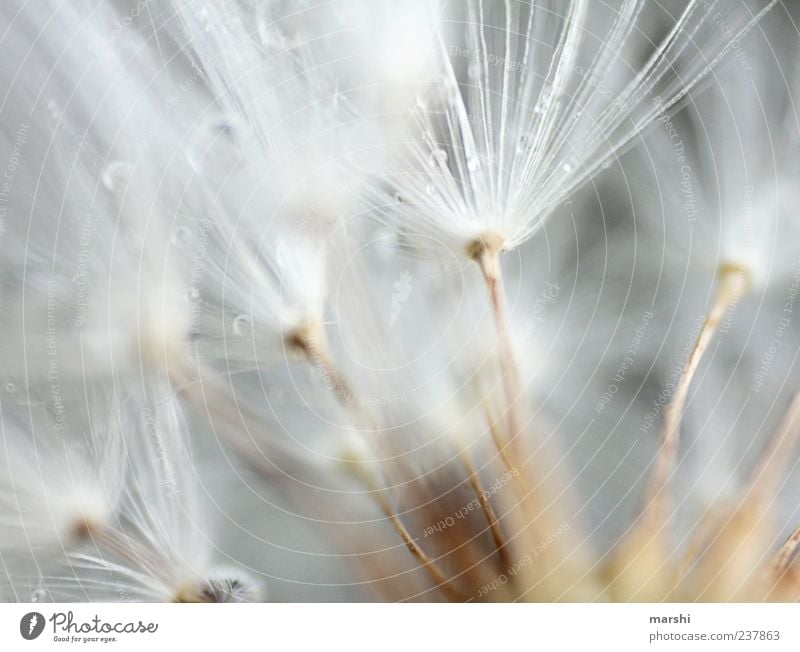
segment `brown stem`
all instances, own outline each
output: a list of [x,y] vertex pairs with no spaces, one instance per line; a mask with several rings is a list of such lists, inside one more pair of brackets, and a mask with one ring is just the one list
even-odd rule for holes
[[757,503],[764,502],[777,490],[779,481],[784,477],[785,468],[791,457],[791,453],[797,442],[800,435],[800,391],[795,396],[786,412],[773,436],[767,449],[753,473],[750,480],[750,488],[747,493],[748,500]]
[[[357,399],[349,384],[328,355],[323,341],[310,329],[300,329],[288,338],[289,345],[302,352],[319,370],[340,402],[352,413],[357,424],[366,429],[375,429],[375,422]],[[383,491],[370,479],[369,484],[381,509],[389,520],[407,548],[431,577],[439,590],[451,601],[463,601],[464,597],[454,588],[442,570],[434,561],[415,541],[399,517],[392,508]]]
[[466,252],[478,265],[486,283],[498,338],[499,355],[502,372],[504,389],[508,405],[507,416],[509,442],[516,442],[521,431],[522,417],[519,403],[523,394],[518,365],[510,334],[510,322],[499,255],[503,245],[503,237],[495,233],[488,233],[469,244]]
[[300,352],[318,371],[339,402],[351,415],[355,424],[363,430],[376,430],[377,422],[360,400],[345,376],[339,370],[336,364],[328,353],[324,337],[319,333],[319,329],[305,327],[296,330],[286,338],[288,346]]
[[455,602],[462,602],[466,599],[453,585],[439,566],[415,541],[390,503],[385,490],[367,463],[359,461],[360,456],[357,452],[354,456],[348,456],[348,462],[345,467],[346,471],[355,479],[371,492],[381,510],[390,522],[408,550],[420,564],[430,576],[436,586],[448,600]]
[[506,469],[515,480],[520,494],[520,498],[524,499],[531,493],[520,471],[509,454],[507,445],[503,443],[501,436],[497,429],[495,421],[491,413],[489,406],[484,402],[483,406],[491,436],[494,444]]
[[704,354],[708,348],[724,316],[740,297],[747,285],[747,272],[740,267],[728,266],[720,270],[720,282],[716,297],[701,330],[676,389],[672,401],[665,411],[665,419],[661,434],[661,446],[646,495],[645,510],[649,527],[659,529],[666,519],[668,510],[667,486],[676,464],[681,425],[690,386]]
[[490,529],[494,542],[498,552],[501,565],[504,571],[511,567],[511,562],[509,556],[509,548],[503,532],[492,505],[484,488],[474,464],[472,457],[468,449],[463,449],[460,454],[463,462],[469,474],[470,483],[478,499],[485,517]]
[[[739,589],[724,583],[727,571],[713,562],[724,559],[726,565],[734,566],[738,564],[750,569],[760,564],[760,558],[764,546],[768,544],[768,526],[763,522],[768,515],[769,499],[774,496],[800,434],[800,392],[793,400],[772,438],[767,450],[751,477],[741,502],[721,523],[711,519],[706,519],[707,525],[690,550],[693,557],[697,557],[706,538],[716,532],[705,556],[707,571],[716,594],[730,599]],[[777,582],[788,569],[789,563],[800,541],[800,528],[797,529],[778,552],[766,572],[768,577]],[[684,576],[694,559],[687,555],[680,578]]]
[[797,549],[800,544],[800,526],[794,530],[794,531],[776,554],[773,560],[770,571],[774,579],[778,579],[785,573],[788,568],[792,558]]
[[348,407],[355,403],[355,395],[346,379],[339,371],[327,352],[327,347],[305,331],[300,331],[290,336],[289,345],[301,352],[317,369],[336,397],[344,406]]
[[450,602],[465,602],[465,597],[454,586],[434,560],[418,545],[390,504],[383,491],[376,491],[376,499],[382,511],[389,520],[407,548],[429,575],[436,586]]

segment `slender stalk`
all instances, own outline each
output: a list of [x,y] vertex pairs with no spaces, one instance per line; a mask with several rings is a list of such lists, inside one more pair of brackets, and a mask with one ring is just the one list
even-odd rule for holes
[[[739,600],[747,594],[743,587],[754,585],[750,582],[743,583],[740,577],[753,575],[760,567],[764,548],[771,543],[769,507],[783,477],[793,449],[800,437],[800,392],[793,400],[774,434],[766,451],[753,473],[741,500],[721,522],[710,521],[707,529],[711,542],[706,547],[698,568],[698,585],[705,588],[698,598],[714,600]],[[800,531],[796,531],[789,539],[773,559],[772,564],[765,570],[767,578],[777,582],[788,568],[788,564],[800,540]]]
[[687,401],[689,389],[701,361],[726,313],[746,289],[747,273],[744,269],[733,266],[726,266],[720,270],[719,287],[714,301],[677,385],[672,401],[665,411],[665,419],[661,434],[661,446],[646,495],[645,514],[649,527],[659,529],[667,517],[668,505],[667,486],[676,464],[681,424]]
[[467,249],[468,255],[476,262],[480,269],[487,286],[497,334],[504,389],[508,405],[507,412],[507,419],[509,442],[517,442],[517,435],[521,434],[522,419],[520,403],[523,393],[517,360],[510,334],[510,323],[499,255],[503,245],[503,237],[495,233],[489,233],[472,242]]
[[355,403],[355,395],[349,383],[328,354],[327,347],[321,338],[308,329],[300,329],[286,338],[289,346],[301,352],[318,371],[339,401],[346,406],[350,406]]
[[[675,568],[669,561],[672,551],[665,526],[669,516],[669,497],[668,486],[676,464],[681,423],[691,384],[701,361],[726,313],[742,294],[747,280],[746,272],[739,267],[727,266],[720,270],[719,288],[679,380],[671,403],[666,407],[663,427],[660,434],[661,444],[647,490],[641,516],[618,550],[613,564],[616,592],[625,599],[652,601],[673,591],[691,566],[691,557],[686,556]],[[702,543],[701,539],[691,543],[690,548]]]
[[380,509],[390,522],[408,550],[430,576],[436,586],[445,596],[449,600],[455,602],[464,602],[464,597],[452,584],[443,571],[429,555],[417,544],[392,506],[385,491],[369,468],[364,468],[364,463],[360,463],[356,456],[346,467],[347,471],[367,488],[373,495]]
[[784,575],[790,564],[791,560],[800,544],[800,528],[798,526],[775,555],[770,570],[773,578],[777,579]]
[[358,398],[350,383],[329,354],[324,336],[320,334],[319,329],[307,327],[296,330],[287,339],[287,344],[302,354],[318,371],[326,384],[339,402],[351,415],[355,424],[363,430],[374,430],[377,426],[377,421],[370,412]]
[[[328,354],[323,338],[316,336],[310,329],[302,329],[290,336],[288,342],[306,356],[310,362],[316,366],[331,389],[339,400],[354,416],[356,423],[369,430],[374,429],[375,423],[371,416],[362,407],[350,385]],[[366,478],[362,473],[362,480],[366,479],[369,487],[373,492],[382,511],[389,520],[409,551],[429,574],[439,590],[451,601],[463,601],[464,597],[454,588],[442,570],[434,561],[416,542],[392,507],[384,492],[372,478]]]
[[450,602],[465,602],[465,596],[455,587],[435,561],[418,545],[394,510],[383,492],[379,491],[375,495],[381,509],[389,520],[409,551],[426,571],[436,586]]
[[490,530],[499,555],[500,562],[503,569],[508,569],[511,565],[508,544],[495,512],[481,481],[471,455],[468,449],[465,449],[460,452],[462,461],[467,469],[469,476],[470,483],[478,499]]
[[786,466],[791,458],[791,453],[800,437],[800,391],[795,396],[783,417],[766,450],[750,479],[747,500],[761,505],[777,491],[779,483],[784,476]]
[[675,581],[676,586],[684,579],[707,546],[711,534],[721,528],[719,516],[717,513],[709,514],[705,514],[702,523],[692,532],[688,542],[676,566]]
[[484,401],[483,405],[491,437],[500,457],[506,469],[512,476],[518,485],[518,489],[520,493],[520,497],[524,499],[531,493],[520,471],[512,459],[507,449],[507,445],[504,444],[488,405]]

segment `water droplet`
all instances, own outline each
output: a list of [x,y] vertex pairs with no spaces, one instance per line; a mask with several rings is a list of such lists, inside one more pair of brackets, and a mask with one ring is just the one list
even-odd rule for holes
[[242,135],[239,131],[243,130],[241,126],[234,118],[218,117],[209,121],[209,128],[213,138],[226,140],[233,144],[240,144]]
[[428,106],[428,102],[426,97],[422,95],[418,95],[416,99],[416,107],[423,111],[427,110]]
[[209,173],[215,170],[220,171],[226,174],[236,167],[242,160],[241,146],[248,141],[248,126],[236,117],[216,116],[199,125],[191,136],[186,153],[187,161],[194,171],[200,174]]
[[102,181],[106,188],[114,192],[120,193],[125,191],[130,181],[133,171],[133,166],[125,161],[113,161],[106,166],[102,174]]
[[47,600],[47,591],[43,588],[35,588],[31,593],[30,598],[30,602],[36,602],[34,603],[42,602]]
[[244,336],[249,335],[252,331],[252,323],[250,317],[244,314],[242,314],[235,317],[233,321],[233,331],[236,336]]
[[281,3],[274,0],[264,0],[256,7],[255,18],[259,40],[266,51],[274,53],[283,52],[292,48],[299,42],[299,34],[291,32],[292,24],[288,16],[292,13],[291,9],[281,8]]
[[562,166],[562,170],[566,173],[568,173],[572,172],[574,168],[573,164],[569,162],[565,162]]
[[468,67],[467,73],[469,78],[476,79],[480,77],[481,73],[481,65],[477,62],[471,62]]
[[283,405],[286,401],[286,396],[285,392],[279,385],[274,385],[269,387],[267,391],[267,398],[270,403],[274,405]]
[[467,156],[466,162],[467,168],[469,172],[473,172],[477,171],[480,167],[480,162],[477,157],[473,156]]
[[284,270],[288,267],[291,256],[287,250],[287,246],[284,241],[280,241],[276,246],[274,252],[275,262],[278,268]]
[[431,184],[427,184],[425,190],[428,195],[433,195],[435,191],[434,186]]
[[447,102],[452,105],[457,104],[460,97],[460,91],[457,85],[446,81],[445,84],[445,97]]
[[175,228],[172,234],[171,240],[172,244],[179,248],[183,247],[187,245],[191,238],[191,232],[189,228],[185,226],[180,226]]
[[50,99],[47,103],[47,108],[52,118],[58,118],[60,115],[60,109],[58,103],[54,100]]
[[24,383],[19,384],[11,380],[5,382],[4,386],[4,390],[9,399],[20,405],[27,406],[40,405],[35,399],[31,392],[30,386]]
[[534,141],[532,137],[527,135],[522,135],[519,139],[517,147],[517,154],[525,154],[530,150],[533,145]]
[[540,115],[546,112],[552,99],[553,91],[551,85],[545,85],[542,89],[534,109],[535,113]]
[[399,247],[399,243],[397,234],[395,231],[388,229],[382,229],[375,234],[375,243],[378,254],[385,258],[390,258],[397,254]]
[[602,163],[602,169],[606,170],[612,167],[612,160],[610,159],[608,159]]
[[199,298],[200,294],[198,289],[194,287],[189,287],[186,292],[186,296],[188,300],[193,301],[197,300]]
[[447,154],[444,150],[440,149],[436,149],[431,152],[429,159],[431,166],[436,167],[442,166],[446,165],[448,158]]

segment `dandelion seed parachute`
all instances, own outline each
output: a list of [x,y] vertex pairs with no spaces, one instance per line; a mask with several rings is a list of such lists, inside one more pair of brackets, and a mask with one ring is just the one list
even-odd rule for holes
[[175,271],[165,268],[163,226],[152,215],[169,210],[156,199],[159,182],[136,159],[147,150],[149,163],[162,170],[173,133],[165,129],[158,144],[145,134],[163,112],[157,94],[171,84],[170,73],[157,74],[152,55],[134,32],[123,33],[115,43],[103,39],[114,14],[106,5],[92,10],[92,3],[46,4],[7,3],[1,17],[10,36],[2,42],[3,58],[22,63],[14,79],[9,68],[3,71],[9,99],[3,106],[3,147],[17,161],[9,188],[3,259],[3,343],[7,373],[22,385],[26,375],[41,379],[49,373],[51,353],[58,353],[59,373],[63,378],[135,368],[142,357],[155,357],[169,340],[181,340],[185,327],[175,299],[182,290]]
[[296,52],[288,45],[304,38],[282,34],[298,21],[307,29],[316,15],[283,17],[278,6],[261,5],[256,9],[258,29],[253,29],[253,9],[234,2],[218,3],[190,2],[172,8],[165,2],[159,9],[162,22],[200,70],[211,95],[197,125],[199,151],[189,152],[193,173],[183,214],[205,216],[202,220],[186,218],[180,227],[193,235],[196,252],[202,262],[193,273],[193,310],[192,329],[201,362],[233,371],[254,370],[260,361],[268,365],[282,359],[299,338],[310,336],[322,347],[327,240],[336,232],[355,182],[338,159],[344,141],[340,132],[349,108],[319,106],[336,95],[327,75],[315,67],[313,44]]
[[237,602],[259,600],[262,595],[261,584],[246,571],[234,568],[225,562],[219,565],[207,516],[207,505],[198,468],[194,462],[181,409],[175,398],[169,398],[168,384],[163,380],[151,378],[152,399],[144,404],[128,403],[123,414],[127,438],[125,483],[116,517],[104,526],[90,528],[85,545],[69,554],[68,569],[76,574],[72,578],[66,573],[44,578],[50,593],[55,598],[84,595],[93,600],[116,600],[191,602]]
[[[727,116],[704,127],[703,112],[697,113],[695,126],[665,117],[665,141],[660,150],[663,170],[681,170],[672,185],[682,191],[669,196],[670,212],[687,218],[690,262],[719,275],[718,285],[709,302],[708,316],[696,335],[696,340],[665,411],[661,447],[641,517],[621,546],[620,555],[624,565],[615,579],[624,595],[630,589],[638,599],[653,599],[672,587],[676,579],[670,558],[674,554],[667,524],[674,514],[668,498],[670,479],[675,475],[679,437],[692,381],[716,334],[730,327],[730,322],[741,318],[748,305],[738,306],[740,300],[755,289],[763,291],[770,276],[774,253],[778,278],[785,277],[792,258],[769,248],[779,229],[791,232],[794,220],[783,217],[773,201],[764,201],[764,187],[773,189],[781,200],[791,199],[793,193],[782,193],[781,177],[794,166],[771,146],[753,137],[750,129],[763,118],[768,125],[785,123],[784,112],[790,103],[784,83],[773,83],[766,61],[774,62],[770,56],[761,56],[756,70],[744,65],[744,70],[733,69],[731,79],[745,76],[754,92],[747,95],[760,112],[745,111],[746,102],[730,102],[739,87],[723,80],[722,87],[699,100],[701,106],[709,101],[713,107],[707,115]],[[737,599],[763,590],[751,568],[759,564],[773,534],[772,509],[747,493],[738,506],[721,513],[729,521],[717,544],[709,544],[712,554],[694,568],[700,575],[699,594],[715,599]],[[775,437],[787,445],[783,453],[789,455],[794,435],[791,425],[795,407],[791,406]],[[690,158],[685,152],[693,150],[695,140],[687,135],[702,133],[709,139],[708,158]],[[725,444],[715,441],[700,447],[707,452]],[[731,397],[737,384],[728,379],[725,385]],[[766,38],[753,48],[773,49]],[[740,539],[740,546],[734,550],[728,547],[732,539]],[[670,228],[680,232],[682,220],[672,222]],[[744,405],[758,410],[758,401],[749,404],[752,392]],[[702,575],[710,565],[718,575]],[[721,560],[729,565],[725,572],[720,571]],[[715,201],[713,187],[722,191]],[[739,133],[739,138],[732,141],[730,133]],[[763,86],[769,89],[763,96],[759,89]],[[651,578],[645,584],[640,581],[643,576]],[[716,156],[725,156],[725,166]],[[695,159],[701,163],[694,172]],[[736,411],[741,418],[744,407]],[[693,537],[702,540],[702,532]],[[744,420],[733,427],[741,428]]]
[[794,257],[785,244],[792,240],[797,228],[793,207],[796,202],[797,141],[782,134],[795,122],[796,82],[774,70],[787,70],[796,51],[796,44],[775,26],[786,16],[783,9],[766,16],[759,32],[752,32],[745,41],[751,56],[744,65],[734,61],[717,75],[715,87],[692,96],[692,106],[683,114],[665,113],[660,124],[647,141],[653,159],[673,192],[664,193],[665,213],[676,218],[664,221],[664,231],[673,252],[687,251],[692,274],[711,276],[739,269],[748,276],[742,294],[762,293],[770,286],[785,282],[793,271]]
[[[447,32],[440,33],[436,71],[440,78],[431,85],[439,100],[423,98],[416,110],[418,129],[408,149],[405,164],[392,172],[389,179],[404,201],[390,204],[384,219],[402,231],[418,234],[422,250],[427,239],[459,252],[489,234],[507,251],[533,235],[561,201],[595,174],[663,111],[679,103],[736,42],[718,29],[711,16],[720,3],[689,2],[673,17],[667,35],[652,44],[642,64],[636,61],[639,45],[636,41],[644,3],[630,0],[612,8],[587,2],[557,3],[492,3],[475,0],[464,4],[464,38],[452,44]],[[751,14],[737,5],[720,14],[734,36],[747,31],[753,21]],[[755,14],[765,13],[775,2],[760,3]],[[467,78],[462,82],[458,72],[466,66]]]
[[2,420],[2,468],[0,472],[0,507],[3,523],[0,552],[11,573],[20,573],[21,569],[56,559],[84,541],[89,531],[109,523],[118,507],[123,491],[125,436],[116,409],[119,403],[113,391],[105,389],[102,384],[92,383],[77,393],[55,382],[47,385],[36,385],[21,403],[5,397],[0,405]]

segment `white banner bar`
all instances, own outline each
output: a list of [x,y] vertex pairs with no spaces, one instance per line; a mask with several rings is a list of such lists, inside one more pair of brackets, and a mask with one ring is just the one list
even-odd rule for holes
[[36,604],[0,604],[0,650],[60,650],[100,648],[118,651],[181,650],[313,650],[346,649],[350,651],[409,652],[413,650],[501,650],[511,645],[520,650],[584,649],[593,651],[692,650],[800,650],[800,608],[795,605],[605,605],[553,605],[283,604],[211,605],[92,604]]

